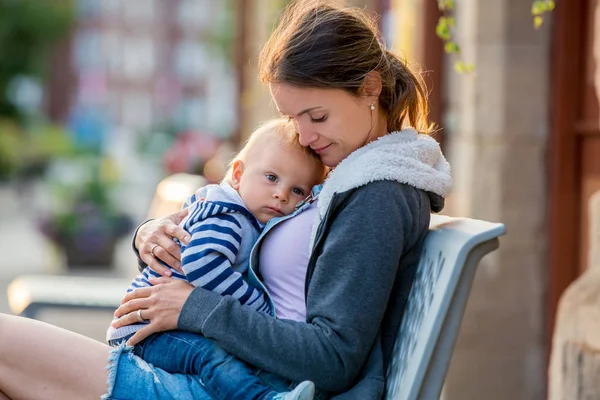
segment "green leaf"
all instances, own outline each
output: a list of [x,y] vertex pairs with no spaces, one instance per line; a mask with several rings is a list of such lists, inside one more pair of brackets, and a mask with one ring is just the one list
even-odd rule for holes
[[555,1],[551,0],[549,0],[547,3],[547,10],[550,11],[554,10],[555,6]]
[[450,40],[451,36],[448,27],[447,21],[445,17],[441,17],[438,22],[437,26],[436,27],[436,32],[437,36],[446,41]]
[[464,63],[461,61],[456,61],[454,65],[454,68],[456,72],[461,74],[465,72],[466,69]]
[[542,14],[546,11],[546,5],[545,1],[537,0],[532,3],[532,5],[531,12],[533,16],[538,16]]
[[454,42],[450,41],[451,42],[447,42],[444,47],[446,53],[451,54],[460,52],[460,49],[458,45]]
[[535,16],[534,19],[534,26],[536,29],[540,28],[543,23],[543,18],[540,16]]

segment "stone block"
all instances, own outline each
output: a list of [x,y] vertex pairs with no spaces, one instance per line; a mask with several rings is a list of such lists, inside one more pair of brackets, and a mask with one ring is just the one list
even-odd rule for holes
[[503,243],[500,250],[489,256],[494,256],[499,266],[497,273],[492,277],[480,268],[477,273],[447,377],[445,389],[445,400],[496,399],[540,399],[544,390],[543,345],[541,339],[543,332],[543,325],[540,320],[544,308],[540,297],[543,290],[542,268],[543,248],[533,249],[525,244],[508,246]]

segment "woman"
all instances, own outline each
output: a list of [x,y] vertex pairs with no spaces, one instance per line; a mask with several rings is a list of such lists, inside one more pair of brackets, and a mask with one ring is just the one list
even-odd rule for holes
[[[427,232],[431,211],[440,211],[451,188],[449,169],[436,143],[427,135],[425,87],[397,57],[384,49],[371,22],[360,10],[298,3],[289,7],[260,55],[260,78],[268,84],[278,111],[295,122],[301,143],[312,148],[333,170],[309,210],[266,230],[253,253],[253,268],[258,270],[278,309],[301,309],[307,322],[265,316],[226,297],[167,278],[159,278],[155,287],[133,291],[117,311],[120,325],[138,321],[138,309],[150,323],[130,340],[130,344],[158,331],[178,329],[201,334],[215,341],[224,351],[255,366],[257,375],[280,390],[301,380],[314,380],[321,398],[371,399],[382,398],[386,367],[415,273],[422,242]],[[108,387],[104,370],[109,348],[103,344],[42,323],[3,315],[0,321],[0,390],[9,398],[96,399],[103,394],[106,399],[156,398],[209,399],[201,384],[195,376],[172,375],[152,367],[125,349],[110,354]],[[176,236],[185,241],[184,232],[177,228],[181,213],[142,225],[134,241],[143,261],[160,271],[155,256],[176,267],[179,254],[170,237]],[[300,271],[301,279],[291,286],[281,282]],[[300,299],[287,303],[287,290]]]

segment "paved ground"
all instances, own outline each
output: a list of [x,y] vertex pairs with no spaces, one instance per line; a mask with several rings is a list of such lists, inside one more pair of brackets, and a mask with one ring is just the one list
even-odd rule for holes
[[[11,313],[7,300],[6,290],[10,282],[16,277],[23,274],[66,274],[77,275],[83,273],[68,271],[65,267],[60,255],[38,232],[33,218],[26,211],[38,205],[17,196],[12,187],[0,186],[0,313]],[[80,312],[60,310],[49,310],[40,314],[40,319],[103,341],[105,332],[111,317],[111,312]],[[125,239],[118,248],[116,266],[112,270],[86,271],[85,276],[117,276],[128,277],[135,273],[135,266],[129,246],[129,239]]]

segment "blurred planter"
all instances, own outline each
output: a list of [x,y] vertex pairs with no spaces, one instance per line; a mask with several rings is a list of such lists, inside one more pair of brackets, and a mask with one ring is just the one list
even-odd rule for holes
[[100,179],[96,179],[69,190],[63,190],[61,203],[64,207],[60,210],[55,210],[42,218],[39,225],[41,232],[65,253],[68,268],[106,267],[110,268],[113,264],[115,246],[118,241],[131,231],[133,224],[131,218],[127,215],[118,211],[109,194],[110,185]]
[[114,259],[114,253],[117,239],[113,237],[101,237],[103,238],[94,237],[94,246],[88,246],[85,241],[77,238],[67,238],[62,244],[62,248],[65,253],[67,265],[68,269],[84,269],[89,267],[100,268],[112,267]]
[[91,204],[79,204],[72,213],[52,216],[42,220],[40,226],[41,232],[64,252],[68,268],[75,269],[96,268],[101,267],[110,268],[113,264],[116,243],[132,229],[132,220],[125,214],[108,214]]
[[132,223],[129,217],[125,215],[104,215],[96,209],[91,208],[87,210],[79,210],[75,213],[46,219],[40,224],[41,231],[56,245],[64,252],[68,268],[75,269],[104,267],[109,268],[113,265],[116,242],[131,230]]

